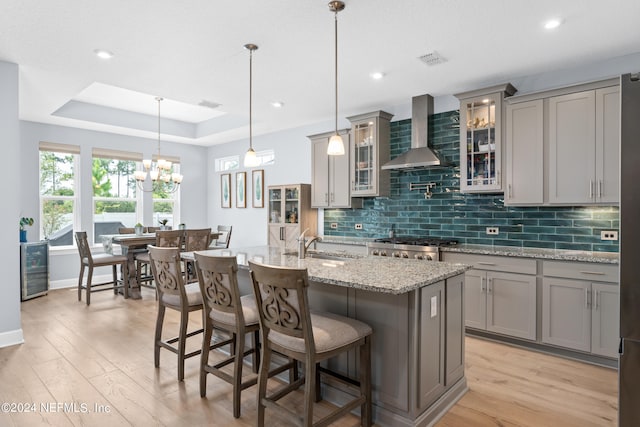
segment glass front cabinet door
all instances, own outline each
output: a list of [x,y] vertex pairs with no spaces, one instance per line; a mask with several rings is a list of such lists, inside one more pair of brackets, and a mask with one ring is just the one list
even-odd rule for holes
[[503,181],[502,177],[503,163],[503,136],[504,116],[503,99],[515,93],[516,89],[510,84],[506,84],[471,92],[456,94],[460,101],[460,188],[462,192],[503,192]]
[[352,146],[351,165],[351,197],[372,197],[389,195],[389,171],[381,170],[382,165],[389,161],[390,155],[389,141],[390,135],[390,120],[394,116],[381,110],[347,118],[351,123]]

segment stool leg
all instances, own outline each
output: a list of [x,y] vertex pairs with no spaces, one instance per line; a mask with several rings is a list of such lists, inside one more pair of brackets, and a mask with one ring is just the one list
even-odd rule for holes
[[245,334],[237,335],[239,334],[234,333],[233,338],[236,343],[235,347],[233,389],[233,411],[235,419],[240,417],[240,400],[241,392],[242,374]]
[[180,327],[178,345],[178,380],[183,382],[184,376],[185,354],[186,339],[188,321],[189,317],[189,311],[182,311],[181,314]]
[[252,369],[253,373],[258,373],[259,366],[260,362],[260,349],[259,334],[259,330],[255,330],[253,334],[253,348],[254,350],[252,354]]
[[264,427],[265,423],[265,407],[262,401],[266,396],[266,392],[271,356],[271,350],[267,344],[263,342],[262,349],[261,361],[258,379],[258,397],[257,402],[258,406],[257,417],[257,427]]
[[319,403],[322,399],[321,391],[320,370],[320,364],[316,362],[315,367],[315,376],[314,401]]
[[113,287],[113,291],[116,296],[118,292],[117,285],[117,264],[114,264],[112,267],[112,273]]
[[158,368],[160,363],[160,347],[159,343],[161,342],[162,337],[162,333],[163,323],[165,312],[165,306],[161,304],[158,307],[158,312],[156,322],[155,336],[154,349],[154,363],[156,368]]
[[371,400],[372,396],[371,373],[371,336],[367,336],[364,343],[360,348],[360,390],[361,394],[365,396],[365,403],[361,407],[361,425],[364,427],[370,427],[372,424],[372,405]]
[[86,305],[90,305],[91,285],[93,273],[93,267],[90,265],[88,268],[88,274],[86,288]]
[[210,351],[211,339],[213,328],[212,321],[209,319],[204,319],[205,325],[205,330],[203,336],[203,340],[201,352],[200,377],[200,393],[201,397],[206,397],[206,390],[207,372],[205,369],[208,364],[208,362]]
[[317,366],[308,356],[305,365],[305,380],[304,393],[303,416],[303,426],[307,427],[311,427],[313,423],[313,407],[315,398],[316,376]]

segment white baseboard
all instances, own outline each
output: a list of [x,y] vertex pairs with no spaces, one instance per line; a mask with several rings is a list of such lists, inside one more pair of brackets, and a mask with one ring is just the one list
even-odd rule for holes
[[0,348],[5,347],[11,346],[24,343],[24,338],[22,329],[18,329],[16,330],[0,333]]
[[[70,279],[66,279],[51,281],[49,285],[50,290],[60,289],[71,288],[77,287],[78,278],[72,278]],[[92,278],[92,283],[97,283],[104,282],[112,280],[112,274],[107,274],[105,275],[94,275],[93,280]],[[84,282],[86,284],[86,272]]]

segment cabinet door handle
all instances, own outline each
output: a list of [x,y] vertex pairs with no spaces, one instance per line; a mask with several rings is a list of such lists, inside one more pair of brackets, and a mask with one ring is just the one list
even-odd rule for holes
[[593,292],[595,293],[594,300],[595,305],[594,306],[595,310],[598,310],[599,306],[599,296],[600,292],[596,290]]
[[335,200],[335,193],[332,192],[331,195],[331,202],[334,202]]
[[590,290],[587,288],[585,288],[585,308],[589,309],[590,307]]
[[328,196],[328,193],[325,193],[325,202],[329,203],[327,202],[329,202]]
[[482,265],[493,266],[497,264],[490,262],[489,262],[477,262],[478,265]]
[[581,274],[595,275],[599,275],[601,276],[607,274],[603,272],[593,271],[580,271]]
[[284,240],[284,227],[280,227],[280,240]]
[[593,199],[594,195],[594,191],[593,186],[594,183],[593,180],[590,180],[589,185],[589,198],[592,199]]
[[481,290],[481,293],[484,293],[485,292],[485,288],[484,284],[485,282],[485,278],[481,278],[480,286]]
[[599,180],[598,183],[598,197],[601,198],[603,197],[603,180]]
[[511,199],[512,197],[512,185],[510,184],[508,184],[508,198]]
[[487,292],[489,294],[493,293],[492,292],[492,279],[488,279]]

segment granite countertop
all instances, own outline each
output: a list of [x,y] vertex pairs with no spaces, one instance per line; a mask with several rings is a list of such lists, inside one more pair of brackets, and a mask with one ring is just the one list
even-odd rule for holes
[[476,254],[532,258],[539,259],[557,260],[587,262],[615,264],[619,264],[619,253],[568,250],[537,248],[529,248],[502,246],[459,244],[461,245],[451,246],[440,248],[441,252],[452,252]]
[[[266,246],[203,251],[199,253],[222,256],[237,256],[239,268],[247,268],[249,260],[269,265],[299,268],[307,268],[310,280],[317,282],[376,292],[394,294],[403,294],[454,276],[463,273],[471,267],[470,265],[439,262],[428,262],[420,260],[384,258],[367,256],[361,257],[352,256],[347,258],[341,254],[339,260],[332,260],[313,258],[298,259],[297,255],[288,255],[279,248]],[[183,258],[193,259],[193,253],[183,252]],[[330,255],[329,253],[316,251],[316,254]]]

